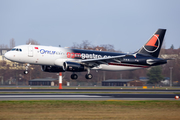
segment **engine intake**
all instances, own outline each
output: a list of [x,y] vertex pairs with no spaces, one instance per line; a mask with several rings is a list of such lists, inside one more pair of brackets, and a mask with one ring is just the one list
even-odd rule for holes
[[68,71],[77,72],[87,71],[87,70],[84,65],[78,63],[66,61],[66,62],[63,63],[63,66],[64,70]]

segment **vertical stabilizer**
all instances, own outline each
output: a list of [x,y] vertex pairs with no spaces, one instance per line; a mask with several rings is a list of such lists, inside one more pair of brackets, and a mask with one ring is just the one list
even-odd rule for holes
[[164,38],[166,31],[166,29],[158,29],[152,36],[148,41],[137,53],[143,54],[150,55],[154,57],[158,57],[161,47],[163,43]]

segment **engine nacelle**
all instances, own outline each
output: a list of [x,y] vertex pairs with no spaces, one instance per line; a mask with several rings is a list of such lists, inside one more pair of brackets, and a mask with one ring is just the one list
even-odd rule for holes
[[56,72],[56,73],[60,72],[64,72],[64,71],[63,67],[54,66],[50,66],[42,65],[41,69],[43,70],[41,71],[48,72]]
[[73,62],[69,62],[67,61],[63,63],[63,67],[65,71],[79,72],[86,71],[87,71],[87,69],[84,65],[77,63]]

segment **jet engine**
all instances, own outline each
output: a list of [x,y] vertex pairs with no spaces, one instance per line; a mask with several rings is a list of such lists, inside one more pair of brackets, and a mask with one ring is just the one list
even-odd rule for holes
[[50,66],[42,65],[41,69],[43,70],[41,71],[48,72],[58,72],[56,73],[60,72],[64,72],[63,68],[62,67],[54,66]]
[[65,71],[78,72],[87,71],[87,69],[84,65],[77,63],[73,62],[69,62],[67,61],[63,63],[63,67]]

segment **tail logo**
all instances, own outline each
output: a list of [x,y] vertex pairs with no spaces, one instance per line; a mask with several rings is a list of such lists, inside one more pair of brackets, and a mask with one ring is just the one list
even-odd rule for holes
[[146,51],[152,53],[158,50],[160,43],[160,41],[158,37],[160,36],[157,34],[155,34],[155,35],[151,37],[151,39],[144,45],[146,46],[143,46]]

